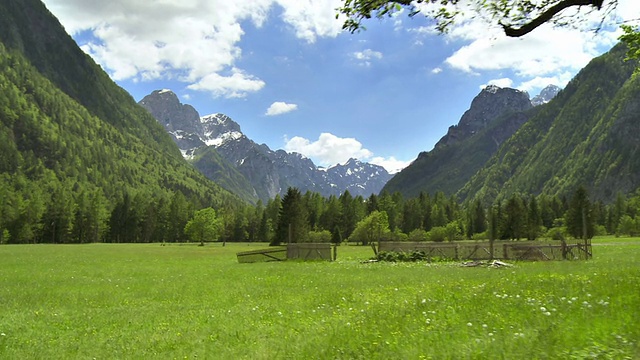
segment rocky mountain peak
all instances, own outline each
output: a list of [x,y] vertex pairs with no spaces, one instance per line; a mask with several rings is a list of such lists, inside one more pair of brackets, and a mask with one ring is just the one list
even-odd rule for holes
[[179,130],[190,132],[197,132],[199,127],[199,114],[192,106],[181,103],[175,93],[167,89],[156,90],[142,99],[139,103],[153,115],[165,128],[168,132]]
[[[304,192],[308,190],[320,193],[325,196],[339,195],[347,189],[354,195],[368,196],[373,193],[378,193],[392,176],[382,167],[350,159],[346,164],[327,169],[320,169],[310,159],[299,153],[289,153],[283,150],[272,151],[266,144],[259,145],[244,135],[241,131],[240,125],[225,114],[216,113],[200,117],[191,106],[181,104],[177,96],[169,90],[156,90],[144,98],[139,104],[144,107],[162,123],[178,145],[186,158],[197,159],[194,164],[204,174],[217,181],[225,165],[212,163],[213,159],[201,159],[206,148],[211,153],[219,154],[221,161],[234,167],[240,175],[252,188],[251,192],[264,201],[272,198],[277,194],[284,195],[289,187],[295,187]],[[219,179],[228,183],[239,183],[239,180]]]
[[243,136],[240,125],[224,114],[217,113],[201,117],[200,121],[203,127],[203,133],[199,134],[204,143],[210,146],[221,146],[224,142],[236,140]]
[[532,105],[535,106],[541,105],[547,103],[553,99],[562,89],[555,85],[549,85],[541,90],[540,94],[536,95],[531,101]]
[[199,134],[203,134],[203,127],[200,121],[198,112],[190,105],[181,103],[177,95],[173,91],[166,89],[161,90],[156,90],[142,99],[139,104],[150,112],[172,137],[179,147],[185,156],[192,154],[194,149],[204,145]]
[[509,88],[501,88],[495,85],[488,85],[474,98],[469,109],[462,116],[458,124],[450,127],[447,134],[436,144],[436,148],[458,142],[467,138],[490,125],[492,121],[505,114],[524,111],[532,107],[531,103],[529,99],[529,94],[525,91]]

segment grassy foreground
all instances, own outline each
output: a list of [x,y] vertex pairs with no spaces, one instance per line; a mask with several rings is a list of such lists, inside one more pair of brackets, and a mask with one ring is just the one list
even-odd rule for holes
[[48,358],[146,359],[156,358],[275,359],[281,358],[372,359],[578,358],[640,359],[640,239],[595,239],[593,261],[518,263],[510,269],[462,268],[456,264],[398,263],[360,263],[372,255],[370,247],[340,247],[337,262],[297,262],[238,264],[234,253],[264,246],[238,244],[198,246],[184,245],[46,245],[0,246],[0,359]]

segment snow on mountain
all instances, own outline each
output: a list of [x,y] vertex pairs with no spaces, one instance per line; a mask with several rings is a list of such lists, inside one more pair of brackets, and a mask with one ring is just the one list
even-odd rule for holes
[[534,106],[545,104],[552,100],[562,89],[555,85],[549,85],[542,89],[540,93],[531,100],[531,104]]
[[[347,189],[354,196],[361,195],[366,197],[373,193],[378,193],[391,176],[384,168],[352,159],[343,165],[338,164],[329,168],[319,168],[307,157],[298,153],[288,153],[282,149],[274,151],[264,144],[257,144],[242,133],[240,125],[224,114],[216,113],[200,117],[192,106],[181,104],[174,93],[167,89],[154,91],[139,102],[162,124],[180,148],[184,157],[192,160],[201,148],[213,148],[224,160],[236,168],[251,184],[257,197],[265,201],[272,198],[277,194],[284,195],[289,187],[296,187],[302,192],[310,191],[317,192],[325,196],[339,195]],[[206,162],[198,161],[196,167],[208,166]],[[217,173],[211,169],[199,169],[204,173]]]

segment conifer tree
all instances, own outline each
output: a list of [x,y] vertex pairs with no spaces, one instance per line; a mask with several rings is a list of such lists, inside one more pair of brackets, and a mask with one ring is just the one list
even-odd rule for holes
[[592,214],[592,208],[586,188],[584,186],[580,186],[575,192],[569,203],[569,208],[566,213],[565,218],[568,233],[575,238],[584,239],[591,239],[594,235],[594,226]]

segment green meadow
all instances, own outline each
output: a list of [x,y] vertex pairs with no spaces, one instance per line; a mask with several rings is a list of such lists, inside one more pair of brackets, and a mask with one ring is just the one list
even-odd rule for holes
[[340,246],[336,262],[282,262],[239,264],[234,253],[261,248],[265,244],[210,244],[206,246],[145,244],[35,245],[0,246],[0,358],[5,359],[150,359],[199,358],[222,359],[538,359],[640,359],[640,239],[620,238],[595,238],[592,261],[520,262],[509,268],[465,268],[456,263],[361,263],[373,255],[369,247]]

